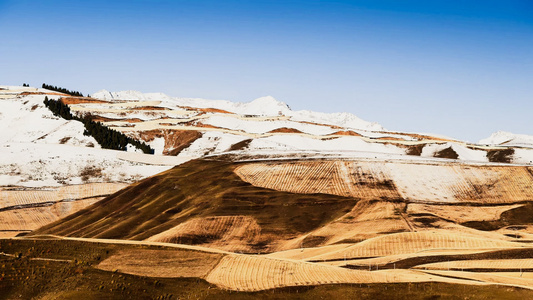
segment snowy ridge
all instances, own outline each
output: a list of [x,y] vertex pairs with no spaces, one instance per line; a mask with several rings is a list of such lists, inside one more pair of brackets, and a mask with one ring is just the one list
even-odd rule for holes
[[247,103],[232,102],[224,100],[209,100],[197,98],[173,98],[161,93],[144,93],[137,91],[129,91],[111,92],[104,90],[92,94],[92,97],[97,99],[113,101],[114,100],[163,100],[162,104],[170,107],[183,106],[202,108],[215,108],[242,115],[273,116],[288,116],[295,121],[302,121],[332,125],[354,129],[376,131],[385,130],[382,126],[377,123],[373,123],[365,121],[350,113],[323,113],[304,110],[300,111],[292,111],[286,103],[277,100],[271,96],[261,97]]
[[533,136],[521,134],[516,134],[508,132],[503,131],[494,132],[490,137],[480,140],[478,144],[497,145],[513,146],[518,147],[533,148]]
[[308,121],[317,123],[333,125],[343,127],[348,129],[349,128],[359,129],[371,131],[383,131],[386,129],[376,122],[369,122],[365,121],[354,115],[350,113],[342,112],[344,113],[323,113],[304,110],[299,111],[291,112],[291,119],[297,121]]

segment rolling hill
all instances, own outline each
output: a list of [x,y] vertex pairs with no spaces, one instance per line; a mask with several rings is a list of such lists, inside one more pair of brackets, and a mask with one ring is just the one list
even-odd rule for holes
[[[73,96],[42,89],[3,86],[0,90],[1,122],[8,130],[2,135],[4,159],[0,161],[0,261],[0,289],[9,299],[21,294],[25,297],[122,297],[159,295],[160,299],[183,297],[291,298],[320,297],[332,298],[374,297],[420,299],[438,296],[491,298],[531,297],[533,286],[533,164],[533,149],[530,137],[500,132],[476,144],[434,135],[390,131],[350,114],[327,114],[305,111],[293,111],[285,104],[267,96],[245,104],[216,100],[174,98],[161,94],[145,94],[137,92],[98,92],[89,97]],[[61,102],[74,116],[95,122],[155,149],[154,155],[140,153],[132,143],[123,151],[102,149],[81,122],[58,117],[43,105],[44,96]],[[41,277],[57,278],[44,283]]]

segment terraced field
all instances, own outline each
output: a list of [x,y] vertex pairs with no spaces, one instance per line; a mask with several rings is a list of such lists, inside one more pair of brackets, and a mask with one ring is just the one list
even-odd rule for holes
[[485,204],[513,203],[533,199],[533,176],[531,167],[519,166],[449,164],[435,163],[343,161],[305,161],[303,162],[275,162],[246,164],[237,168],[236,173],[245,181],[257,186],[296,193],[326,193],[365,200],[378,199],[402,199],[412,202],[439,203],[459,203],[463,202]]
[[319,193],[330,194],[367,200],[388,198],[397,200],[400,196],[392,184],[391,180],[384,172],[384,163],[349,162],[339,161],[315,161],[303,162],[282,162],[246,164],[237,168],[236,173],[245,181],[257,186],[295,193],[302,193],[306,194]]
[[412,203],[408,205],[407,212],[409,214],[429,214],[437,216],[443,219],[450,220],[456,222],[483,221],[490,221],[499,220],[504,212],[517,208],[523,207],[525,205],[523,204],[489,206],[468,206],[460,205],[462,206],[454,205],[432,205]]
[[0,236],[14,236],[20,233],[31,231],[46,225],[87,207],[93,204],[127,186],[127,184],[113,183],[91,183],[86,184],[44,188],[24,188],[8,187],[0,188]]
[[36,238],[0,239],[0,248],[4,251],[0,256],[0,290],[4,298],[67,298],[100,299],[104,298],[213,299],[321,299],[425,299],[437,296],[453,299],[467,297],[471,299],[530,299],[533,292],[526,284],[530,282],[531,274],[514,272],[481,273],[428,270],[386,270],[372,271],[354,270],[292,260],[273,259],[262,256],[213,252],[209,249],[189,249],[185,246],[166,244],[153,245],[145,242],[132,242],[113,240],[69,239],[41,236]]
[[459,234],[445,233],[425,231],[419,232],[411,232],[390,234],[366,240],[339,251],[334,252],[314,257],[313,260],[331,260],[347,258],[362,258],[386,256],[420,252],[425,250],[442,249],[500,249],[528,247],[528,245],[500,240],[494,240],[464,236]]
[[247,216],[221,216],[217,217],[194,218],[166,231],[162,232],[147,239],[148,241],[183,244],[187,244],[192,243],[201,245],[206,244],[210,245],[219,249],[230,251],[247,251],[250,244],[255,244],[260,241],[261,229],[254,218]]
[[187,250],[174,250],[140,249],[136,251],[130,251],[122,250],[98,264],[98,268],[103,270],[110,271],[118,270],[123,273],[144,276],[173,278],[180,277],[197,277],[204,278],[219,262],[224,255],[206,252]]
[[55,202],[63,200],[72,200],[88,198],[99,196],[107,196],[127,186],[127,184],[115,183],[88,183],[90,184],[71,185],[67,185],[59,187],[39,188],[32,189],[30,188],[26,188],[6,187],[0,188],[0,208],[4,208],[12,206],[20,206],[48,202]]
[[417,266],[416,269],[433,270],[464,270],[468,271],[475,270],[484,270],[485,272],[504,271],[533,271],[533,259],[529,259],[510,259],[488,260],[463,260],[455,261],[424,264]]
[[533,178],[528,167],[496,164],[456,164],[450,163],[329,159],[240,161],[232,155],[191,161],[128,187],[86,209],[39,229],[28,235],[47,234],[88,238],[120,239],[125,243],[157,247],[173,245],[179,252],[166,251],[156,254],[156,250],[114,253],[98,264],[98,269],[139,276],[177,278],[185,275],[200,278],[222,290],[248,292],[340,284],[376,284],[382,287],[392,283],[433,283],[437,285],[468,286],[464,293],[489,285],[504,286],[508,289],[532,289],[533,233]]
[[[417,282],[432,281],[436,279],[421,272],[402,270],[392,270],[384,272],[375,272],[352,270],[324,265],[293,261],[289,261],[245,255],[226,255],[205,280],[223,288],[242,291],[256,291],[291,286],[303,286],[346,283],[375,283],[398,282]],[[461,282],[454,280],[438,278],[445,282]]]

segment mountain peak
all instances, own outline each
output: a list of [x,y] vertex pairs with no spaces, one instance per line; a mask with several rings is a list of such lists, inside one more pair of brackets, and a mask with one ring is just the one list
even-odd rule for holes
[[245,107],[246,113],[250,114],[263,115],[271,115],[286,114],[290,112],[291,110],[287,104],[283,102],[277,100],[271,96],[265,96],[256,99],[248,103],[245,103]]

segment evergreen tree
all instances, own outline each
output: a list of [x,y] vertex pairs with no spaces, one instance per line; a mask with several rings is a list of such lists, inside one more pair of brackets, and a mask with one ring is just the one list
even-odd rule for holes
[[91,116],[89,115],[83,117],[79,117],[72,114],[68,106],[59,100],[50,99],[46,96],[43,102],[53,113],[55,115],[68,120],[74,120],[81,121],[84,125],[85,129],[84,130],[83,135],[88,136],[92,136],[104,149],[127,150],[127,145],[130,144],[141,150],[147,154],[154,154],[154,149],[145,143],[128,137],[122,133],[107,127],[98,122],[91,120]]

